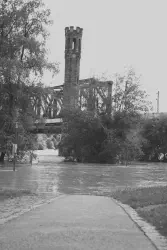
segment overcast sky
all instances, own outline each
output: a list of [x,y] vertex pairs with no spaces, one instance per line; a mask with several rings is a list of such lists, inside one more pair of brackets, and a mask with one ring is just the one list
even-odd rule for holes
[[104,72],[109,77],[118,72],[123,72],[126,67],[132,66],[138,75],[142,74],[141,84],[150,96],[154,106],[154,111],[156,108],[156,94],[159,89],[160,93],[160,112],[167,111],[167,34],[167,0],[43,0],[47,7],[51,9],[54,24],[49,28],[51,35],[47,45],[50,51],[49,57],[52,61],[56,61],[60,62],[60,73],[52,80],[49,74],[45,74],[45,82],[59,85],[64,82],[64,47],[65,41],[64,28],[67,26],[79,26],[83,28],[82,51],[80,74],[80,79],[97,75],[101,76]]

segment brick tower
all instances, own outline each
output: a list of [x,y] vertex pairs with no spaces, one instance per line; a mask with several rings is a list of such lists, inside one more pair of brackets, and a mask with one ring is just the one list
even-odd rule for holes
[[64,82],[63,99],[63,103],[65,108],[72,108],[77,107],[78,103],[78,87],[79,81],[80,67],[81,49],[81,45],[82,33],[83,29],[77,26],[75,30],[73,26],[71,26],[65,28],[65,75]]

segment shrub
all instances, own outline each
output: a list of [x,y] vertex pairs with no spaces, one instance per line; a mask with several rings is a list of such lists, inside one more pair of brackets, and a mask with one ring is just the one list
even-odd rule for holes
[[52,140],[55,150],[58,146],[58,143],[56,139],[53,137]]
[[44,150],[44,148],[42,144],[40,142],[38,145],[38,150]]
[[53,142],[49,137],[46,142],[47,148],[50,149],[54,149],[54,143]]

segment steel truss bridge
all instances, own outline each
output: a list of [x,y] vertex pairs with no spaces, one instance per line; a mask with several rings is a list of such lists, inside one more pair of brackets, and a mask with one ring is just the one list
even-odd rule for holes
[[[34,110],[36,116],[39,117],[34,124],[31,129],[32,133],[61,133],[61,128],[62,122],[61,111],[63,107],[63,101],[64,95],[63,91],[64,85],[57,86],[46,88],[47,89],[46,93],[41,96],[36,96],[32,98],[33,108],[33,112]],[[96,112],[97,110],[101,112],[105,112],[106,113],[111,114],[112,106],[112,89],[113,81],[100,81],[96,79],[92,78],[87,79],[79,80],[79,84],[76,86],[78,95],[77,98],[78,107],[82,110],[87,110]]]

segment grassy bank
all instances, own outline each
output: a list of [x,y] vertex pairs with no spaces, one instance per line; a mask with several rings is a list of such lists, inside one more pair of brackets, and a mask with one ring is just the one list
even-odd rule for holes
[[117,191],[112,194],[112,197],[120,201],[121,202],[129,205],[136,210],[141,217],[151,224],[155,226],[158,231],[163,235],[167,237],[167,186],[162,186],[160,187],[136,188],[137,189],[128,189],[121,191]]
[[6,199],[15,198],[17,197],[35,195],[35,194],[28,190],[11,189],[0,189],[0,201],[2,201]]

